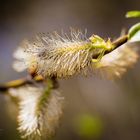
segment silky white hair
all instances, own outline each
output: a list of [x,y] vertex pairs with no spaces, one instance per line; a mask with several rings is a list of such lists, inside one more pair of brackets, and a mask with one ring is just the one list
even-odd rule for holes
[[[97,47],[92,47],[95,45],[99,46],[102,42],[107,48],[113,45],[106,42],[101,38],[97,36],[91,36],[92,40],[86,38],[86,35],[80,31],[76,31],[72,30],[70,36],[64,34],[61,36],[55,32],[56,33],[48,35],[42,34],[37,36],[31,41],[24,41],[14,54],[14,57],[18,60],[14,62],[14,67],[17,71],[21,71],[29,68],[36,67],[36,73],[45,77],[49,77],[54,76],[58,78],[65,78],[77,74],[82,73],[87,74],[91,69],[93,72],[98,71],[103,75],[107,75],[111,80],[114,77],[121,77],[125,71],[135,63],[136,63],[138,56],[138,51],[134,49],[133,45],[128,45],[131,43],[127,43],[114,50],[108,54],[104,55],[104,54],[100,57],[99,61],[95,62],[92,61],[94,55],[98,54],[101,55],[105,48]],[[134,46],[137,47],[139,46]]]
[[[45,77],[49,77],[54,76],[60,78],[64,78],[79,73],[86,73],[92,62],[92,56],[98,52],[103,50],[102,49],[94,48],[94,52],[93,49],[93,45],[92,47],[90,43],[91,43],[89,39],[87,39],[85,34],[84,34],[80,31],[75,32],[77,31],[72,30],[70,35],[69,36],[63,33],[63,35],[61,36],[55,32],[55,33],[48,35],[43,34],[39,35],[36,36],[33,41],[28,41],[26,40],[22,42],[20,46],[16,51],[13,56],[18,60],[16,61],[15,61],[13,65],[15,70],[19,71],[23,71],[27,68],[34,67],[34,64],[37,68],[37,74],[42,75]],[[95,42],[95,45],[98,44],[98,42]],[[22,55],[19,54],[22,53]]]
[[58,126],[60,117],[61,117],[63,108],[63,99],[64,99],[57,90],[52,90],[51,93],[45,93],[43,88],[32,86],[27,85],[17,88],[13,88],[9,89],[9,93],[11,96],[19,99],[19,109],[18,122],[19,126],[18,129],[22,136],[22,138],[26,138],[30,140],[45,140],[51,136],[54,135],[55,131],[55,130]]

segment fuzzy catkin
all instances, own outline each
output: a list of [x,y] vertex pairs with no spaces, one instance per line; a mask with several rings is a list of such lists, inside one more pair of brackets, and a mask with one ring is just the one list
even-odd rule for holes
[[127,69],[132,67],[137,61],[139,57],[139,51],[138,46],[139,48],[139,43],[133,43],[129,42],[125,44],[116,49],[110,53],[102,57],[102,58],[98,63],[94,64],[94,68],[95,67],[97,72],[103,77],[107,77],[107,78],[112,80],[116,78],[120,78],[125,72],[126,74]]
[[[104,55],[105,50],[115,48],[110,40],[105,41],[97,35],[92,36],[87,40],[86,35],[79,31],[73,31],[72,29],[70,36],[64,34],[61,36],[55,32],[54,34],[47,35],[43,34],[37,35],[33,40],[29,41],[28,40],[24,41],[14,54],[14,56],[17,60],[14,64],[14,68],[18,71],[22,71],[26,69],[35,68],[35,74],[41,75],[45,78],[48,77],[65,78],[72,76],[76,74],[82,73],[86,75],[91,69],[94,73],[98,73],[110,79],[114,79],[116,77],[120,77],[126,72],[128,68],[135,64],[138,58],[138,51],[135,50],[133,45],[128,45],[131,43],[127,43],[119,47],[108,54]],[[93,56],[97,56],[96,60],[92,62]],[[138,49],[138,45],[134,47]]]
[[[24,69],[27,68],[33,67],[33,65],[36,65],[36,72],[38,75],[42,75],[44,77],[49,77],[54,76],[59,78],[63,78],[68,77],[81,72],[85,73],[89,66],[90,67],[92,62],[92,58],[94,54],[99,53],[103,51],[103,48],[98,48],[93,46],[99,45],[100,41],[91,42],[89,38],[88,40],[85,35],[81,32],[80,31],[76,32],[72,30],[69,38],[66,34],[62,36],[61,36],[56,33],[49,35],[44,35],[44,34],[37,36],[36,37],[33,41],[23,42],[19,48],[15,53],[14,55],[17,60],[15,64],[14,62],[14,68],[18,71],[23,71],[18,68],[21,63],[24,65]],[[23,55],[21,60],[21,56],[18,56],[18,51],[25,53],[25,56]],[[21,66],[20,69],[22,68]]]
[[58,126],[60,117],[61,117],[63,108],[63,98],[58,91],[54,90],[53,90],[47,95],[42,88],[33,86],[29,85],[31,86],[26,85],[15,89],[16,88],[12,88],[8,91],[11,96],[19,99],[19,109],[18,122],[19,126],[18,129],[21,134],[22,138],[26,138],[30,140],[45,140],[55,134],[55,130]]

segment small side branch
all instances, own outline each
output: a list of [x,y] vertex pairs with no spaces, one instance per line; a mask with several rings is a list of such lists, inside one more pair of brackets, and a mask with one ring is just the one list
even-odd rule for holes
[[5,92],[3,91],[7,91],[7,89],[12,88],[14,88],[22,86],[26,84],[32,84],[35,82],[33,81],[38,82],[42,82],[43,80],[44,79],[40,76],[37,76],[33,79],[32,79],[29,77],[27,77],[15,80],[8,82],[4,84],[0,85],[0,91]]
[[[47,80],[43,79],[42,76],[37,76],[35,77],[33,78],[35,79],[32,79],[29,77],[19,79],[8,82],[4,84],[0,85],[0,90],[1,92],[0,93],[7,91],[9,88],[14,88],[22,86],[28,84],[32,85],[35,83],[33,82],[40,83],[38,82],[42,83],[40,82],[46,82],[47,84]],[[56,78],[54,77],[53,76],[50,80],[52,81],[53,87],[51,88],[56,89],[60,86],[59,85]]]

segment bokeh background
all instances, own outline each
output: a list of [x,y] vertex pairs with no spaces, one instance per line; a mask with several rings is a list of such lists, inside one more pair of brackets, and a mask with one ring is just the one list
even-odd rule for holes
[[[0,83],[15,79],[26,75],[26,73],[16,73],[12,68],[13,59],[12,54],[21,41],[25,38],[29,38],[40,32],[51,32],[55,30],[60,32],[62,28],[65,32],[68,32],[69,27],[77,28],[82,30],[87,29],[87,36],[93,34],[97,34],[105,38],[110,37],[119,37],[122,28],[128,28],[132,25],[140,20],[140,19],[125,19],[125,13],[130,10],[140,10],[140,0],[0,0]],[[86,77],[77,76],[66,80],[60,80],[61,90],[65,98],[65,109],[61,124],[53,140],[140,140],[140,85],[139,87],[140,79],[140,63],[138,62],[134,68],[129,70],[127,74],[123,78],[113,82],[96,76]],[[19,135],[16,129],[17,127],[16,116],[10,112],[14,109],[12,105],[9,112],[7,107],[8,101],[6,96],[0,94],[0,140],[20,140]]]

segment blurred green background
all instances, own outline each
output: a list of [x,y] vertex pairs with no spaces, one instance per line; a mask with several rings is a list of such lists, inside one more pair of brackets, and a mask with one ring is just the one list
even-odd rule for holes
[[[105,38],[110,37],[119,37],[122,28],[128,28],[140,20],[140,19],[125,19],[124,14],[130,10],[140,10],[140,0],[0,0],[0,83],[4,82],[24,76],[27,73],[17,74],[12,68],[13,59],[12,55],[15,49],[24,38],[28,38],[39,32],[51,32],[55,30],[60,31],[62,29],[66,32],[68,32],[69,27],[72,27],[88,31],[87,36],[94,34],[97,34]],[[139,87],[140,79],[140,63],[138,63],[134,68],[129,70],[127,74],[121,79],[113,82],[93,76],[87,77],[81,77],[79,76],[71,78],[67,80],[60,80],[61,90],[65,98],[65,109],[61,124],[53,140],[140,140],[140,85]],[[15,109],[13,105],[9,103],[7,96],[0,95],[0,140],[20,140],[19,135],[16,129],[17,127],[16,116],[12,113]]]

